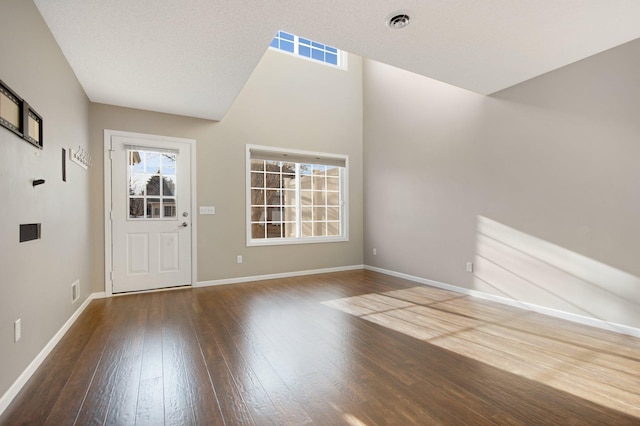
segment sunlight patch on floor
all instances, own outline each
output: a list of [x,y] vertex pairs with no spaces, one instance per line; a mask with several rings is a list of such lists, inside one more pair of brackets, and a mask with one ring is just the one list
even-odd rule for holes
[[547,385],[601,405],[640,417],[640,378],[637,374],[640,369],[640,339],[633,338],[573,324],[564,329],[560,329],[561,322],[533,313],[485,301],[475,300],[450,291],[421,286],[401,290],[367,294],[322,302],[324,305],[509,372]]

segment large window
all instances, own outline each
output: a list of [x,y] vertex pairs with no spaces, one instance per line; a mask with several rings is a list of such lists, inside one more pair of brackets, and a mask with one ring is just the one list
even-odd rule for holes
[[279,31],[271,42],[270,47],[278,50],[315,61],[341,68],[346,69],[346,54],[338,49],[318,42],[291,34],[283,31]]
[[348,239],[347,230],[347,207],[346,200],[347,156],[280,149],[249,145],[247,149],[247,245],[258,245],[283,244],[314,242],[345,241]]

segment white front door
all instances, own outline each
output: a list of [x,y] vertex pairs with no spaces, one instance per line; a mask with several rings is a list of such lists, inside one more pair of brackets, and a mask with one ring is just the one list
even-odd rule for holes
[[174,140],[156,140],[131,136],[110,135],[111,178],[111,227],[112,293],[119,293],[188,285],[192,285],[192,276],[191,143]]

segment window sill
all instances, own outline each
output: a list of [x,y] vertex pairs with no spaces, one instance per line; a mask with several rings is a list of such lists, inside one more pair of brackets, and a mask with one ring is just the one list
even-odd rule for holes
[[286,245],[307,244],[329,243],[344,242],[348,242],[350,238],[343,236],[339,236],[337,237],[316,237],[310,238],[268,239],[264,239],[256,240],[252,239],[247,241],[247,247],[272,246]]

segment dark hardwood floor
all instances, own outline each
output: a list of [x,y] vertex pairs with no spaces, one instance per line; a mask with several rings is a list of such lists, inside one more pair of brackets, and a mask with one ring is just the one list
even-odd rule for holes
[[63,425],[113,424],[190,425],[324,425],[549,424],[640,425],[635,409],[640,406],[640,340],[589,328],[439,290],[421,292],[414,283],[368,271],[355,271],[224,286],[129,295],[93,301],[3,414],[0,425],[36,424]]

